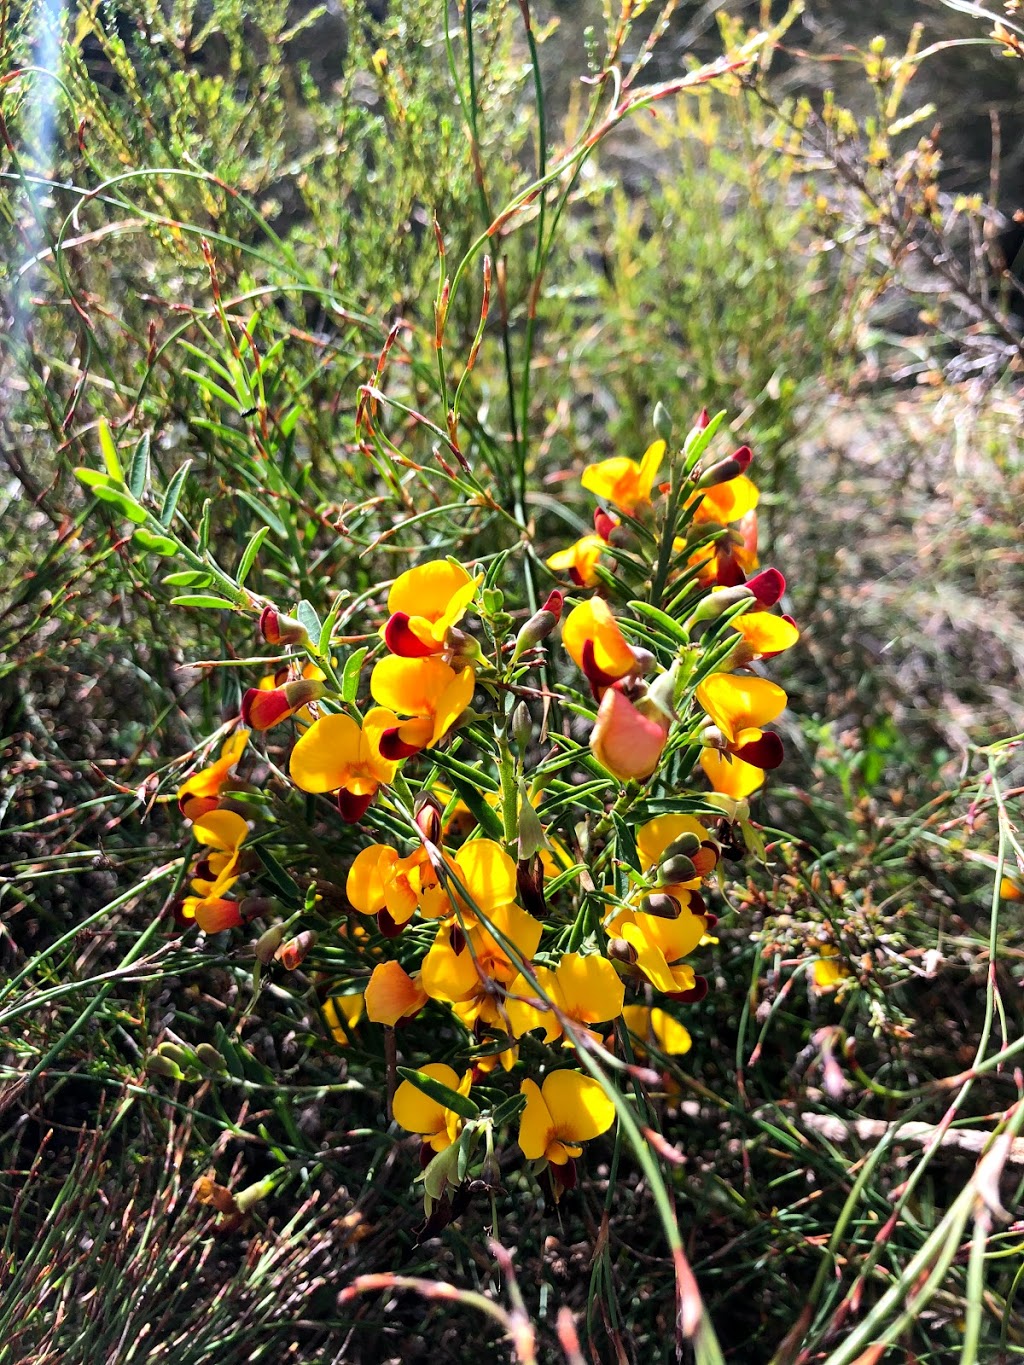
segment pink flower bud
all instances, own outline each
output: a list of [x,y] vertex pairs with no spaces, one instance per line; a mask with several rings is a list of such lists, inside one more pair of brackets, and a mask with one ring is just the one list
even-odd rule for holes
[[596,534],[606,541],[610,543],[611,535],[619,524],[605,509],[598,507],[594,513],[594,526]]
[[614,776],[622,780],[642,780],[648,778],[656,769],[667,739],[668,726],[643,714],[616,687],[609,687],[602,699],[590,741],[591,750],[600,763]]
[[316,942],[318,936],[315,931],[306,930],[290,939],[279,947],[275,955],[287,971],[293,971],[300,965]]

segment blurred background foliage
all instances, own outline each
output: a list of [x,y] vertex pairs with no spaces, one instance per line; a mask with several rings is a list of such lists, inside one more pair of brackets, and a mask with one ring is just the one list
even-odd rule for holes
[[[96,461],[98,418],[107,417],[126,451],[146,435],[161,487],[190,458],[180,515],[226,566],[269,527],[250,585],[285,606],[304,596],[325,618],[341,592],[354,611],[422,547],[467,558],[517,540],[484,506],[444,508],[418,470],[367,461],[356,424],[359,395],[396,323],[384,387],[408,407],[438,417],[433,314],[441,237],[450,271],[507,202],[586,127],[606,54],[659,80],[781,16],[742,8],[717,31],[688,6],[606,13],[590,3],[533,13],[548,101],[540,141],[529,50],[517,5],[443,10],[414,0],[307,7],[228,0],[14,5],[2,0],[0,518],[0,833],[0,1150],[3,1154],[0,1360],[458,1360],[505,1347],[475,1310],[406,1297],[337,1303],[353,1274],[400,1269],[508,1299],[486,1247],[482,1207],[421,1247],[410,1151],[387,1134],[365,1062],[380,1051],[370,1029],[340,1048],[322,1022],[316,970],[271,974],[254,1000],[245,945],[180,938],[167,915],[183,839],[172,801],[180,771],[253,682],[257,639],[243,618],[168,606],[182,587],[70,473]],[[793,22],[750,78],[666,100],[615,129],[573,181],[538,284],[535,216],[525,212],[495,237],[492,308],[463,416],[467,457],[512,512],[517,450],[527,455],[526,528],[543,555],[583,524],[576,477],[585,460],[642,450],[659,399],[684,424],[705,404],[756,450],[764,545],[786,571],[803,641],[776,673],[791,695],[786,764],[759,813],[773,843],[770,866],[722,879],[711,997],[687,1016],[694,1043],[663,1104],[684,1163],[671,1171],[691,1259],[729,1360],[840,1361],[853,1324],[877,1309],[878,1360],[1006,1360],[1024,1351],[1016,1156],[1001,1189],[1010,1216],[970,1252],[973,1152],[956,1127],[990,1130],[1018,1096],[1022,930],[1012,838],[1021,772],[1010,743],[1022,725],[1020,295],[1011,275],[1020,184],[1013,110],[1024,68],[987,39],[991,23],[938,6],[893,10],[884,51],[853,8],[821,2]],[[519,1287],[550,1359],[559,1304],[571,1306],[596,1360],[670,1359],[672,1266],[661,1257],[650,1193],[625,1159],[615,1184],[606,1166],[555,1212],[511,1166],[498,1238],[516,1249]],[[145,1073],[146,1056],[169,1036],[216,1047],[229,1068],[172,1087]],[[445,348],[464,365],[480,318],[479,257],[454,302]],[[884,1298],[950,1244],[950,1263],[912,1321]],[[391,409],[387,434],[410,460],[428,464],[433,440],[420,423]],[[241,1223],[194,1196],[201,1176],[257,1197]],[[851,972],[839,992],[814,989],[808,964],[827,945]],[[510,422],[508,366],[520,365],[533,326],[526,404]],[[962,120],[966,87],[985,91],[1002,120]],[[895,1137],[895,1123],[938,1124],[955,1107],[946,1139]],[[297,826],[290,869],[309,851]]]

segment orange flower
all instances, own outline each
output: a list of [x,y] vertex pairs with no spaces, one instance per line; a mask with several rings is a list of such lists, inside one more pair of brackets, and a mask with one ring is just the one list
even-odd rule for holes
[[300,736],[291,754],[290,775],[297,788],[310,793],[338,792],[338,805],[343,818],[350,822],[359,820],[373,799],[379,786],[393,781],[399,765],[381,756],[382,736],[398,724],[397,718],[391,711],[375,708],[368,712],[361,725],[345,714],[326,715],[319,718]]
[[469,666],[457,671],[440,659],[433,657],[413,658],[390,656],[378,662],[371,674],[370,693],[381,706],[408,720],[396,720],[382,737],[381,752],[389,759],[399,761],[425,748],[432,747],[442,739],[470,704],[475,686],[475,674]]
[[723,526],[740,521],[755,509],[759,500],[758,487],[745,475],[741,474],[732,479],[694,494],[686,505],[694,505],[693,523],[715,523]]
[[624,512],[631,515],[642,505],[650,502],[651,493],[666,446],[665,440],[657,440],[649,446],[639,464],[628,457],[615,457],[586,467],[582,476],[582,486],[603,500],[610,502]]
[[242,925],[242,919],[239,902],[219,897],[190,896],[185,899],[181,907],[181,913],[184,919],[193,920],[206,933],[211,934]]
[[404,658],[419,658],[443,652],[446,648],[448,633],[462,618],[472,601],[482,577],[472,578],[461,565],[443,559],[412,568],[400,575],[392,585],[388,599],[389,620],[382,629],[382,635],[391,652]]
[[410,1017],[416,1013],[426,1004],[428,997],[420,982],[418,973],[411,978],[397,961],[388,961],[375,967],[366,988],[364,1000],[367,1017],[373,1022],[394,1026],[400,1019]]
[[185,818],[193,820],[217,807],[224,784],[228,781],[248,742],[250,731],[246,729],[239,729],[224,743],[217,761],[189,777],[179,789],[177,794],[179,809]]
[[562,625],[562,638],[564,647],[587,678],[596,697],[600,697],[605,689],[614,682],[639,671],[640,665],[636,654],[624,638],[618,624],[607,603],[602,598],[592,598],[574,607]]

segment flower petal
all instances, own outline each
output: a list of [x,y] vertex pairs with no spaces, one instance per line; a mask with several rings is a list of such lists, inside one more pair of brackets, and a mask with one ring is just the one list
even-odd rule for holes
[[537,1160],[544,1156],[554,1133],[554,1123],[540,1087],[532,1079],[525,1079],[521,1084],[520,1093],[526,1096],[527,1102],[521,1114],[518,1141],[527,1160]]
[[559,1139],[572,1143],[584,1142],[602,1134],[611,1127],[615,1119],[615,1106],[600,1083],[592,1077],[570,1070],[561,1070],[552,1073],[545,1078],[542,1089],[543,1100],[551,1116]]
[[428,998],[421,984],[408,975],[397,961],[389,961],[376,965],[365,990],[365,1006],[367,1018],[373,1022],[394,1026],[401,1018],[414,1014],[423,1007]]
[[292,751],[289,770],[291,779],[301,790],[312,793],[322,793],[334,791],[346,786],[346,780],[352,770],[360,763],[361,728],[352,717],[342,714],[332,714],[321,717],[300,736]]

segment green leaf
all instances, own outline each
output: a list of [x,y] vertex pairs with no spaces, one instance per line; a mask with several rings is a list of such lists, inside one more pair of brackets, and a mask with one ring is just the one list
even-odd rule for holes
[[263,506],[258,500],[246,491],[238,490],[237,497],[244,503],[281,539],[287,539],[287,533],[284,525],[276,514]]
[[632,831],[620,815],[613,812],[613,821],[617,835],[617,852],[620,859],[626,862],[636,871],[641,871],[640,862],[634,835]]
[[206,553],[209,542],[212,507],[212,499],[206,499],[203,504],[198,531],[198,549],[201,556]]
[[322,624],[316,610],[307,600],[303,599],[299,602],[296,612],[296,617],[306,630],[312,641],[318,641],[322,632]]
[[127,490],[113,486],[96,486],[93,490],[95,496],[100,500],[117,507],[127,518],[137,525],[144,523],[148,518],[147,512],[133,500]]
[[171,599],[171,605],[221,609],[233,609],[235,604],[224,598],[211,595],[197,594],[178,596]]
[[638,600],[631,600],[628,604],[631,610],[655,623],[671,638],[682,644],[690,644],[689,635],[682,626],[664,611],[646,602]]
[[253,536],[248,543],[244,551],[239,564],[236,576],[237,581],[240,586],[244,583],[254,563],[261,546],[269,533],[270,528],[264,524]]
[[512,1121],[525,1107],[527,1101],[526,1096],[518,1093],[506,1098],[492,1113],[492,1122],[495,1127],[500,1127]]
[[342,675],[342,699],[347,703],[354,703],[358,694],[360,676],[362,665],[368,651],[367,647],[361,647],[351,653],[346,661]]
[[329,613],[323,624],[317,644],[318,653],[322,656],[326,655],[329,650],[334,629],[340,616],[344,601],[349,595],[347,591],[341,591],[337,595]]
[[451,1110],[466,1119],[473,1119],[478,1117],[480,1113],[479,1107],[467,1097],[460,1094],[420,1071],[399,1066],[397,1070],[399,1075],[445,1108]]
[[486,836],[500,842],[504,840],[504,832],[501,820],[495,810],[486,803],[479,785],[475,781],[469,780],[456,769],[452,767],[449,757],[435,752],[434,759],[437,766],[446,773],[453,787],[466,805]]
[[108,422],[105,418],[99,418],[98,431],[100,448],[108,474],[112,479],[123,482],[123,470],[115,443],[112,436]]
[[303,903],[303,896],[297,884],[276,858],[265,846],[257,845],[255,849],[270,879],[284,899],[292,906],[297,906]]
[[136,499],[140,499],[144,493],[148,482],[150,469],[150,435],[147,431],[140,439],[133,453],[128,478],[128,486],[131,493]]
[[166,575],[161,581],[170,586],[187,586],[192,587],[209,586],[214,581],[210,574],[200,570],[183,570]]
[[178,548],[175,541],[167,537],[156,535],[144,529],[140,529],[135,532],[134,541],[144,549],[162,556],[170,556],[175,554]]
[[165,527],[171,524],[180,498],[186,477],[191,466],[192,460],[186,460],[173,477],[166,491],[161,510],[159,520]]
[[76,477],[87,487],[93,489],[100,487],[109,488],[114,487],[116,481],[106,474],[86,467],[78,467],[74,471]]

